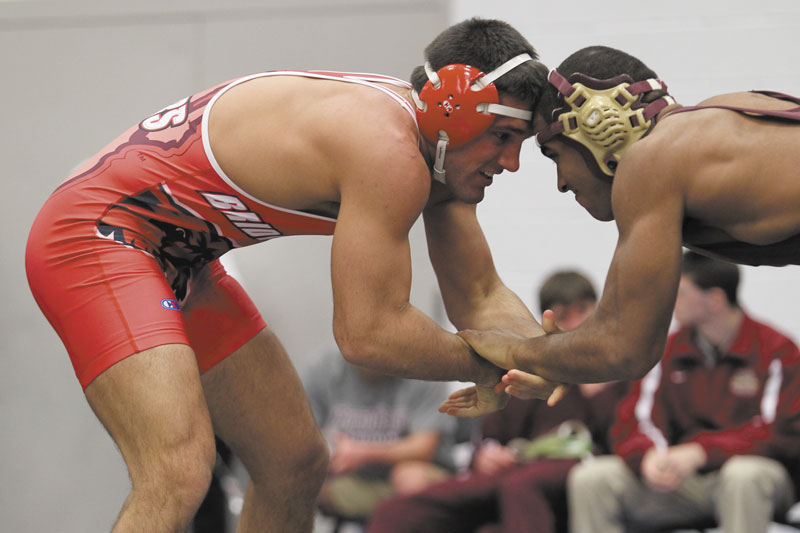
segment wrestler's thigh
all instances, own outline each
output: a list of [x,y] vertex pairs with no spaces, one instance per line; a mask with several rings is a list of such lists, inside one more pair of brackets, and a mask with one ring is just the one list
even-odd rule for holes
[[320,444],[321,438],[301,382],[284,348],[274,333],[268,328],[264,328],[228,357],[203,374],[202,380],[215,432],[232,448],[251,474],[274,471],[290,458],[298,456]]
[[137,474],[146,475],[163,462],[170,460],[170,451],[184,457],[187,452],[201,461],[213,460],[213,435],[194,354],[187,345],[169,344],[148,349],[128,357],[115,364],[102,373],[86,388],[85,393],[92,408],[118,445],[135,481]]

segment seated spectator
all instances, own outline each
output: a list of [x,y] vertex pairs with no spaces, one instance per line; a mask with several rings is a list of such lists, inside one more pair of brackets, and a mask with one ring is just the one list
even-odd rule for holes
[[316,419],[331,449],[329,471],[320,493],[319,507],[324,514],[359,521],[365,521],[378,503],[391,496],[411,494],[451,475],[449,457],[446,450],[455,420],[437,411],[438,406],[448,395],[448,383],[404,379],[381,374],[349,363],[336,351],[325,352],[310,368],[304,383]]
[[[377,509],[369,523],[368,530],[375,533],[447,533],[500,531],[512,533],[566,531],[566,481],[568,471],[593,448],[601,453],[608,453],[605,443],[605,435],[617,402],[626,392],[627,384],[615,383],[571,388],[556,406],[548,407],[545,401],[511,398],[506,409],[484,416],[479,423],[480,434],[469,473],[442,482],[414,495],[390,499]],[[590,315],[597,299],[595,290],[585,277],[575,272],[557,272],[543,284],[539,293],[540,308],[554,310],[556,324],[562,329],[573,329]]]
[[800,477],[800,354],[789,338],[744,313],[737,300],[739,273],[737,266],[686,252],[674,314],[681,328],[669,337],[662,360],[650,373],[632,387],[630,395],[621,402],[611,434],[615,455],[595,458],[573,469],[569,479],[569,501],[571,528],[575,533],[663,530],[718,524],[726,533],[764,533],[772,519],[784,515],[794,500]]

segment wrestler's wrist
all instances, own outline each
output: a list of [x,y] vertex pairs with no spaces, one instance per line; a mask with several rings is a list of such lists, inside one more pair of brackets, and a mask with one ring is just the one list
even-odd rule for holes
[[473,352],[473,356],[476,361],[476,365],[478,368],[478,372],[474,381],[476,385],[488,388],[492,388],[501,380],[504,370]]
[[509,346],[507,354],[507,369],[518,369],[530,373],[538,374],[534,369],[534,358],[531,356],[537,353],[537,348],[536,344],[544,338],[544,336],[527,338]]
[[470,382],[487,387],[492,387],[499,381],[502,374],[499,368],[476,353],[462,337],[455,336],[462,345],[464,356],[461,360],[463,361],[459,374],[459,381]]

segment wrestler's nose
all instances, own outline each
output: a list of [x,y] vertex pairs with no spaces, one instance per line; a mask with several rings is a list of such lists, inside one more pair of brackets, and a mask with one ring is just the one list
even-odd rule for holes
[[498,161],[502,166],[502,167],[510,172],[516,172],[520,166],[520,160],[521,143],[518,145],[508,147],[502,152]]

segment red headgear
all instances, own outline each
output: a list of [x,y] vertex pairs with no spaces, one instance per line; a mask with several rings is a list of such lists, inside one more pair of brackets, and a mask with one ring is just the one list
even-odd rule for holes
[[525,52],[509,60],[487,75],[472,66],[460,64],[445,65],[435,73],[428,62],[424,66],[429,79],[419,93],[411,92],[417,108],[417,117],[420,130],[424,137],[433,142],[437,142],[436,159],[434,167],[435,177],[444,183],[444,154],[447,146],[455,147],[465,144],[485,131],[492,123],[496,114],[527,120],[531,120],[533,112],[499,104],[499,95],[493,81],[522,63],[534,60]]

